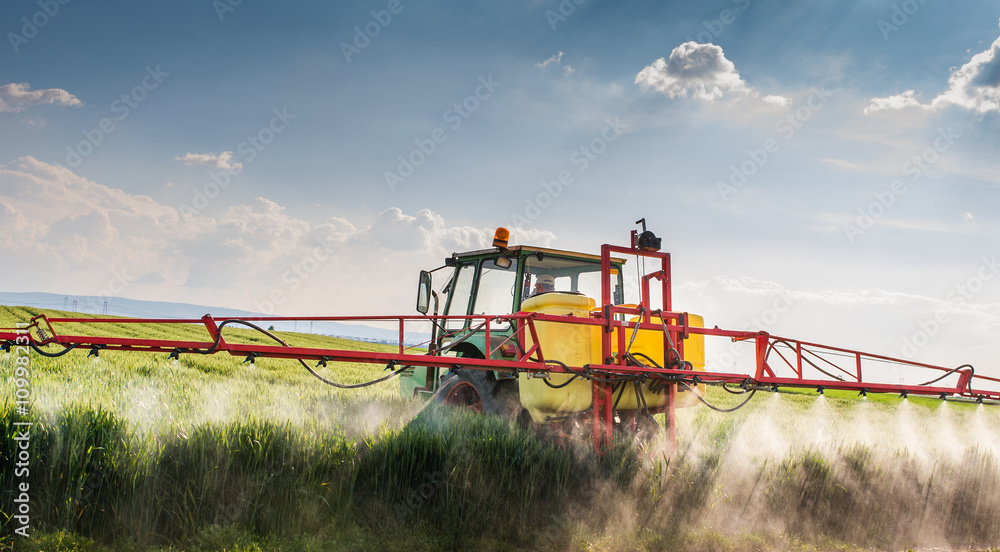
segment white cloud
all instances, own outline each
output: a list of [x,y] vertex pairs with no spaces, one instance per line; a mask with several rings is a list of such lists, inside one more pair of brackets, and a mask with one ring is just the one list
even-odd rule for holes
[[[637,75],[634,82],[645,87],[650,87],[672,98],[685,97],[690,93],[694,98],[709,102],[715,101],[726,95],[738,98],[749,97],[759,97],[759,92],[750,87],[740,76],[734,64],[726,58],[721,47],[711,43],[701,44],[691,41],[682,44],[674,49],[668,58],[661,58],[641,70]],[[762,98],[766,103],[777,106],[786,105],[789,101],[781,96],[769,95]]]
[[883,110],[896,110],[913,107],[919,107],[925,109],[939,109],[949,106],[956,106],[967,110],[983,113],[992,111],[1000,112],[1000,37],[988,49],[973,56],[971,60],[958,69],[952,72],[948,80],[948,89],[935,97],[927,104],[922,104],[915,98],[915,91],[910,90],[897,95],[872,99],[870,105],[863,110],[867,114]]
[[914,90],[909,90],[900,94],[878,98],[873,98],[870,105],[864,109],[864,113],[867,114],[883,110],[898,110],[910,107],[928,107],[926,106],[921,106],[920,102],[916,99]]
[[29,83],[13,83],[0,86],[0,112],[11,112],[15,113],[22,112],[31,107],[44,104],[55,104],[63,106],[83,106],[82,102],[73,95],[62,89],[56,89],[30,90]]
[[24,157],[0,167],[0,203],[14,223],[3,237],[10,252],[19,252],[46,260],[51,271],[120,261],[117,251],[134,251],[137,263],[151,263],[150,252],[165,242],[184,239],[186,230],[179,226],[179,217],[173,208],[160,205],[147,196],[130,195],[120,190],[109,188],[76,175],[71,171],[42,162],[32,157]]
[[177,215],[174,209],[160,205],[147,196],[130,195],[120,190],[107,187],[81,177],[67,169],[42,162],[29,155],[0,166],[0,201],[14,206],[32,220],[46,227],[59,220],[70,219],[96,211],[104,213],[116,221],[130,218],[159,225],[176,222]]
[[[0,272],[0,288],[17,291],[43,291],[97,296],[107,285],[114,270],[128,274],[131,283],[120,294],[131,298],[187,302],[258,310],[277,293],[284,299],[275,312],[313,314],[410,313],[418,269],[437,267],[451,252],[490,247],[494,229],[448,224],[442,216],[427,209],[411,214],[393,206],[370,220],[329,219],[317,222],[302,219],[272,200],[260,197],[245,205],[233,205],[218,216],[181,217],[176,209],[147,197],[108,187],[29,156],[0,166],[0,242],[8,266],[19,266],[19,271]],[[512,228],[514,242],[549,246],[554,239],[552,233]]]
[[536,68],[543,68],[553,64],[559,65],[564,54],[564,52],[560,51],[548,58],[542,62],[536,64]]
[[177,156],[174,160],[186,165],[205,165],[226,170],[231,172],[240,170],[242,167],[242,163],[232,163],[233,151],[225,151],[218,154],[210,153],[188,153],[183,156]]
[[21,242],[26,241],[30,242],[36,240],[43,231],[43,229],[33,225],[29,219],[21,212],[10,204],[0,201],[0,246],[9,250],[18,246]]
[[775,95],[767,95],[762,98],[763,102],[779,107],[783,107],[790,104],[790,99],[783,96]]
[[[359,235],[363,241],[374,243],[391,250],[423,251],[429,255],[446,256],[454,252],[491,248],[495,228],[484,228],[468,226],[448,226],[442,216],[427,209],[419,210],[415,216],[407,215],[398,208],[392,207],[380,213],[373,224],[365,229]],[[549,246],[555,237],[551,232],[522,229],[512,229],[512,243],[522,243],[543,246]]]

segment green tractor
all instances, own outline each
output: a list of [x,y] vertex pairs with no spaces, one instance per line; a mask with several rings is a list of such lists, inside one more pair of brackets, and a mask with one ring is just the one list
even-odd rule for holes
[[[430,349],[432,354],[468,358],[485,359],[488,351],[495,351],[490,358],[497,360],[513,360],[518,354],[517,339],[510,339],[515,330],[510,323],[490,325],[490,347],[486,343],[487,335],[481,316],[486,315],[508,315],[522,310],[522,305],[528,298],[540,293],[559,292],[600,298],[601,294],[601,256],[530,246],[506,247],[507,232],[499,228],[494,248],[453,254],[445,260],[445,265],[432,271],[421,271],[418,290],[417,310],[423,314],[458,316],[480,316],[478,319],[449,319],[433,328]],[[513,372],[457,368],[450,370],[434,367],[414,367],[401,374],[401,394],[406,397],[431,397],[440,402],[521,421],[529,419],[520,403],[518,375]],[[615,305],[622,303],[623,288],[622,269],[625,259],[613,258],[611,273],[616,280],[613,292]],[[444,281],[438,281],[441,293],[435,292],[431,274],[440,270],[450,270]]]

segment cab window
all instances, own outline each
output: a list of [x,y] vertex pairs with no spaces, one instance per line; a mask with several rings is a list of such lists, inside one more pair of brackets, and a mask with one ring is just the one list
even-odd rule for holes
[[506,268],[502,268],[496,265],[492,259],[483,260],[475,306],[473,312],[478,315],[505,315],[513,312],[516,282],[516,263]]
[[542,259],[532,256],[526,259],[525,266],[524,285],[522,299],[541,293],[550,291],[565,292],[577,292],[592,298],[599,302],[601,298],[601,266],[599,261],[593,260],[569,259],[550,255],[546,255]]
[[[474,281],[475,268],[475,264],[463,264],[457,270],[457,274],[454,279],[450,289],[448,305],[445,314],[452,315],[463,316],[467,314]],[[466,325],[466,320],[447,320],[445,329],[452,330],[460,329]]]

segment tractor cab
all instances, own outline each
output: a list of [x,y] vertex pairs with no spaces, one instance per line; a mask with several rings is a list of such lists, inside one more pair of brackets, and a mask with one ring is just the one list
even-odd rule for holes
[[[470,358],[485,358],[488,351],[498,349],[490,358],[510,360],[517,353],[514,348],[496,346],[509,338],[514,330],[509,323],[490,322],[490,340],[493,346],[487,347],[482,317],[486,315],[507,315],[521,311],[523,303],[532,296],[555,292],[579,294],[599,299],[601,295],[601,256],[532,246],[506,246],[506,230],[500,228],[494,242],[495,248],[453,254],[445,260],[445,265],[432,271],[422,271],[418,288],[417,310],[424,314],[475,317],[480,318],[451,318],[434,328],[432,348],[439,354]],[[438,389],[445,373],[435,367],[415,367],[401,374],[401,391],[404,396],[431,395]],[[611,267],[614,304],[623,303],[622,268],[626,260],[613,257]],[[514,375],[488,371],[485,376],[492,381],[516,380]]]

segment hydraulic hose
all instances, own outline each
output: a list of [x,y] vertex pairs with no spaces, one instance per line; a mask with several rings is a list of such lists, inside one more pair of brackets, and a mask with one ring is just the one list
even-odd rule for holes
[[[821,368],[809,359],[804,356],[804,353],[800,358],[805,362],[823,374],[839,381],[844,381],[844,379],[838,375],[832,374]],[[795,350],[791,343],[784,340],[775,340],[770,345],[765,355],[765,359],[769,357],[771,351],[774,350],[776,345],[780,343],[783,344],[791,350]],[[815,356],[819,357],[815,353],[811,353]]]
[[742,388],[738,391],[736,391],[728,387],[727,383],[723,382],[722,386],[724,390],[731,394],[737,395],[741,395],[747,393],[749,389],[743,388]]
[[750,391],[749,396],[736,406],[728,409],[717,407],[711,404],[705,399],[693,388],[683,381],[676,382],[683,386],[704,404],[711,409],[717,412],[724,413],[731,413],[745,406],[753,397],[758,389],[755,388]]
[[51,358],[61,357],[81,345],[75,344],[69,346],[65,346],[64,350],[56,353],[50,353],[43,350],[39,347],[32,341],[28,344],[34,351],[43,356]]
[[[236,319],[227,319],[219,324],[215,341],[212,346],[204,350],[196,349],[190,349],[189,351],[196,352],[200,354],[211,354],[217,349],[221,341],[221,331],[224,326],[231,324],[240,324],[251,328],[271,338],[285,347],[290,347],[289,344],[271,332],[257,325],[247,321]],[[302,360],[298,358],[298,362],[311,374],[324,383],[337,388],[344,389],[353,389],[365,387],[383,382],[397,376],[405,370],[410,366],[404,366],[383,377],[367,382],[356,384],[343,384],[329,380],[320,375],[312,368]],[[394,362],[388,366],[395,366]]]
[[[365,387],[386,381],[398,375],[410,367],[408,366],[404,366],[383,377],[367,382],[356,384],[343,384],[331,381],[323,377],[313,370],[310,366],[300,359],[297,361],[315,377],[324,383],[340,389],[352,389]],[[389,366],[393,366],[395,364],[390,362]]]
[[579,377],[581,377],[577,375],[573,375],[570,379],[558,385],[550,383],[547,378],[542,378],[543,382],[549,387],[553,389],[560,389],[565,387],[571,383]]
[[[934,379],[924,383],[918,385],[920,386],[927,386],[935,383],[966,367],[969,368],[974,377],[974,367],[969,364],[964,364],[948,371],[944,374]],[[969,390],[971,393],[971,382],[972,378],[970,376],[969,383]]]

